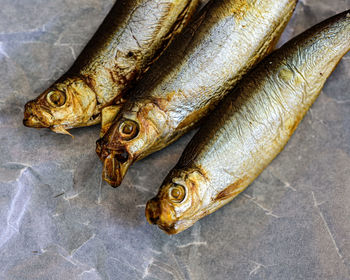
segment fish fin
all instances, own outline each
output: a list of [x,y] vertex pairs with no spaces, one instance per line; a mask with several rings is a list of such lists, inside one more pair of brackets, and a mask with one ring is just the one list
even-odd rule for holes
[[67,131],[66,129],[61,126],[56,126],[49,128],[54,132],[60,134],[70,135],[74,140],[74,136]]
[[102,138],[111,126],[116,117],[120,110],[122,106],[121,104],[119,105],[113,105],[103,108],[101,113],[102,117],[101,126],[100,137]]

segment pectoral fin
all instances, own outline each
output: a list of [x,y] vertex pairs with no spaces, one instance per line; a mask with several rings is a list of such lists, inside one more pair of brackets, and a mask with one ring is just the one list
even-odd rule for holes
[[66,129],[61,126],[54,126],[49,128],[51,129],[51,130],[56,133],[61,134],[70,135],[74,140],[74,136],[67,131]]
[[103,137],[108,130],[109,129],[121,108],[122,107],[121,103],[120,105],[114,105],[103,108],[101,113],[102,117],[101,126],[100,137]]

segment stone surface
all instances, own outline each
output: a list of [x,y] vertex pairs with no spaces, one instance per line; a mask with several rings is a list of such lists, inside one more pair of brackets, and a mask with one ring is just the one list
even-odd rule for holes
[[[0,279],[8,280],[111,279],[199,279],[338,279],[350,279],[350,97],[349,93],[350,55],[344,58],[327,83],[321,95],[301,124],[285,149],[250,187],[234,201],[177,236],[167,236],[156,227],[148,225],[144,216],[145,202],[154,195],[164,177],[176,162],[191,135],[187,135],[170,147],[134,165],[120,188],[112,189],[101,181],[101,165],[94,150],[100,128],[94,127],[73,130],[74,139],[45,130],[28,129],[22,125],[23,106],[67,70],[113,4],[114,0],[0,0],[0,128]],[[299,2],[296,13],[283,36],[284,42],[314,24],[336,13],[350,8],[350,0],[304,0]]]

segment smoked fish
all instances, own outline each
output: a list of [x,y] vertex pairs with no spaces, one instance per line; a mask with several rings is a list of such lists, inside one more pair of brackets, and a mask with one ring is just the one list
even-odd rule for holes
[[282,150],[310,107],[319,95],[324,84],[342,58],[350,49],[350,10],[335,16],[313,27],[290,41],[265,59],[239,83],[233,92],[226,97],[196,134],[184,151],[178,163],[165,179],[156,197],[147,202],[146,217],[151,224],[156,224],[168,234],[176,234],[186,229],[205,216],[217,210],[229,202],[247,187]]
[[[298,0],[213,0],[207,11],[202,23],[196,31],[193,38],[182,57],[175,58],[164,54],[162,61],[151,71],[162,77],[158,79],[146,77],[134,88],[109,130],[97,143],[96,151],[104,165],[103,172],[103,179],[114,187],[119,186],[130,165],[146,156],[167,146],[195,126],[232,88],[241,78],[250,69],[273,49],[290,18]],[[161,71],[159,64],[166,69],[170,67],[170,71]]]
[[75,127],[90,126],[101,122],[101,112],[106,106],[122,102],[122,96],[131,85],[141,77],[158,58],[170,43],[176,34],[180,33],[198,7],[200,0],[134,0],[122,1],[118,0],[94,36],[73,65],[70,70],[39,96],[25,105],[24,120],[24,126],[39,128],[48,128],[57,133],[69,134],[67,130]]

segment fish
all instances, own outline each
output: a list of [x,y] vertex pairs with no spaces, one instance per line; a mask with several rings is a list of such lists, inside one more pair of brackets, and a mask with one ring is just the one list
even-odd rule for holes
[[169,234],[177,234],[190,227],[200,219],[212,213],[231,201],[251,184],[268,165],[283,149],[305,115],[320,93],[326,81],[342,58],[350,49],[350,9],[318,24],[291,40],[267,57],[239,83],[232,93],[227,96],[201,127],[187,146],[178,162],[165,179],[155,197],[146,203],[146,216],[147,220]]
[[[215,106],[250,69],[273,49],[294,11],[297,0],[284,0],[280,1],[268,0],[214,0],[209,5],[201,25],[197,28],[193,37],[183,53],[176,54],[178,43],[162,57],[153,68],[128,95],[126,102],[118,113],[106,134],[97,141],[96,151],[103,164],[103,179],[113,187],[120,185],[129,167],[136,161],[144,158],[150,154],[164,148],[198,125],[200,120],[210,112]],[[176,39],[181,42],[182,38]]]
[[25,105],[23,124],[28,127],[39,128],[49,128],[56,133],[69,134],[68,130],[74,128],[94,125],[102,122],[102,110],[109,106],[115,106],[105,111],[107,120],[112,108],[117,111],[125,101],[123,95],[150,67],[161,55],[172,41],[175,35],[179,34],[189,21],[203,0],[130,0],[128,1],[117,1],[112,9],[98,30],[72,66],[66,73],[35,99]]

